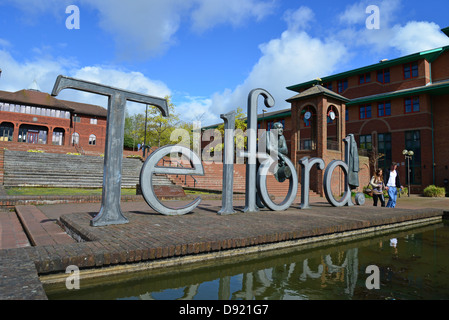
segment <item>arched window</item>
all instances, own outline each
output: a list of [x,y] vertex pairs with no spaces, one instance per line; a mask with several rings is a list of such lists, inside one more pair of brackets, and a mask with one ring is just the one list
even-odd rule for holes
[[317,134],[316,136],[317,120],[317,113],[315,107],[309,105],[304,107],[300,113],[300,123],[301,135],[299,143],[299,150],[316,150],[316,140]]
[[332,150],[339,150],[340,142],[341,140],[339,136],[340,133],[339,128],[340,122],[338,110],[334,105],[330,105],[327,110],[327,149]]
[[76,132],[72,134],[72,145],[79,145],[79,139],[80,137],[78,133]]
[[96,145],[96,136],[92,134],[89,136],[89,145]]
[[8,122],[4,122],[0,124],[0,141],[12,141],[13,139],[14,126],[12,123]]
[[58,145],[62,146],[64,143],[64,136],[65,130],[61,128],[55,128],[53,132],[52,140],[52,144],[54,145]]

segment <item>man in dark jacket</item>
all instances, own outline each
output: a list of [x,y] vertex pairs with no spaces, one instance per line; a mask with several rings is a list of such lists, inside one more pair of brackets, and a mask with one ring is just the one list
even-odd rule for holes
[[396,163],[392,163],[390,170],[387,171],[385,182],[386,182],[386,188],[388,193],[389,199],[387,204],[386,207],[394,208],[396,204],[398,189],[401,189],[402,187],[400,180],[399,174],[396,169],[397,169],[397,165]]

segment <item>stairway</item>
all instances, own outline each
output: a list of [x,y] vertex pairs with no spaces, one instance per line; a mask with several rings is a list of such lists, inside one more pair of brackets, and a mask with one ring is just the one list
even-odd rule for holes
[[[216,191],[222,191],[223,187],[223,163],[217,163],[203,162],[203,166],[205,174],[204,176],[188,176],[181,175],[177,176],[171,175],[168,176],[172,181],[178,185],[189,188]],[[267,175],[267,186],[269,194],[274,196],[277,198],[284,198],[287,194],[289,187],[288,179],[282,183],[278,182],[273,175]],[[234,164],[234,193],[245,193],[246,179],[246,164]],[[301,185],[298,183],[298,189],[297,196],[300,196],[301,190]],[[320,196],[312,191],[309,192],[310,196]],[[172,162],[172,166],[176,166],[176,163]]]
[[[103,184],[103,174],[104,158],[97,156],[74,155],[45,153],[37,153],[21,151],[4,150],[4,166],[3,183],[5,187],[29,186],[50,187],[70,187],[101,188]],[[140,159],[123,158],[122,165],[122,187],[135,187],[139,182],[139,176],[141,168],[143,164]],[[165,175],[155,175],[153,180],[154,185],[174,185]]]

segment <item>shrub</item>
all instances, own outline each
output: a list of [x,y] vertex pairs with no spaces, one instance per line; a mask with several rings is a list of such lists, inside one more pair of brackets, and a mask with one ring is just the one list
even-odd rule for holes
[[445,188],[443,187],[438,187],[434,185],[430,185],[424,189],[424,196],[427,197],[445,197]]
[[80,153],[68,152],[68,153],[65,154],[69,155],[82,155]]
[[29,149],[31,150],[27,150],[27,152],[34,153],[43,153],[45,152],[41,150]]

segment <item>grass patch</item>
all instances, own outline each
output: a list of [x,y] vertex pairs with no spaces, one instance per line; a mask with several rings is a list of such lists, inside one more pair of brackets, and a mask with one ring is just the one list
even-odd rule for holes
[[[8,195],[13,196],[59,196],[82,195],[90,196],[93,195],[102,195],[102,188],[93,189],[79,188],[60,188],[28,187],[14,187],[12,188],[6,188],[5,190]],[[136,189],[134,188],[126,189],[122,189],[121,192],[122,195],[136,195]]]

